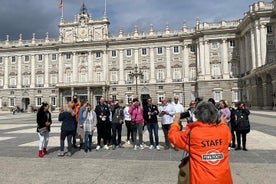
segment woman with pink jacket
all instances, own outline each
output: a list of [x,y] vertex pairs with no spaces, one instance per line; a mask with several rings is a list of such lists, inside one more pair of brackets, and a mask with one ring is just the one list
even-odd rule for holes
[[[141,108],[139,100],[136,98],[134,99],[133,100],[133,104],[129,107],[129,111],[128,111],[131,115],[131,121],[135,124],[133,124],[134,126],[132,127],[133,131],[133,141],[134,139],[133,146],[134,144],[133,149],[137,151],[138,145],[141,150],[144,149],[143,142],[143,124],[144,126],[143,112],[142,108]],[[139,139],[139,143],[137,146],[137,130],[138,132]]]

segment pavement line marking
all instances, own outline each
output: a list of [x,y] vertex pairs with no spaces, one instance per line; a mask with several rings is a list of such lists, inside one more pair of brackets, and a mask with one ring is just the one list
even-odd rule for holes
[[1,141],[12,139],[17,137],[0,137],[0,141]]

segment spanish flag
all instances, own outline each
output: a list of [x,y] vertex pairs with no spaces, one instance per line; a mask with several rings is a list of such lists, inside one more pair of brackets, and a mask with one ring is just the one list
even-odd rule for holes
[[60,0],[59,8],[63,8],[63,0]]

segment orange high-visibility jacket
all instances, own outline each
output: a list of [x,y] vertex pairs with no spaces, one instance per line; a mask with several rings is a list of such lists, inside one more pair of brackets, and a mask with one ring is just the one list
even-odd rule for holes
[[169,140],[177,147],[184,150],[189,151],[189,147],[188,145],[189,141],[187,137],[190,130],[191,130],[190,135],[190,183],[193,184],[231,184],[233,183],[232,179],[230,166],[229,162],[229,158],[228,147],[232,137],[231,133],[229,128],[225,122],[221,122],[220,124],[205,124],[199,121],[192,122],[194,123],[187,124],[185,131],[180,131],[180,125],[175,122],[172,124],[168,134]]

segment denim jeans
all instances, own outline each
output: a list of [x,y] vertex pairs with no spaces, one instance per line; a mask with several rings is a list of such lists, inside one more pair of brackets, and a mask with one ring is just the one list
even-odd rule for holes
[[[112,143],[113,145],[117,145],[121,144],[121,138],[122,128],[122,124],[120,123],[112,123]],[[117,134],[118,132],[118,138],[116,141]]]
[[158,129],[159,129],[158,123],[149,123],[148,122],[147,127],[149,133],[150,145],[154,145],[153,137],[153,133],[154,134],[156,146],[159,145]]
[[93,131],[90,135],[90,132],[85,132],[85,136],[84,139],[85,137],[84,144],[84,148],[87,149],[91,149],[92,147],[92,141]]
[[73,137],[74,133],[74,131],[61,131],[60,138],[60,151],[64,151],[64,141],[67,136],[68,150],[70,153],[72,150],[73,145],[72,142]]

